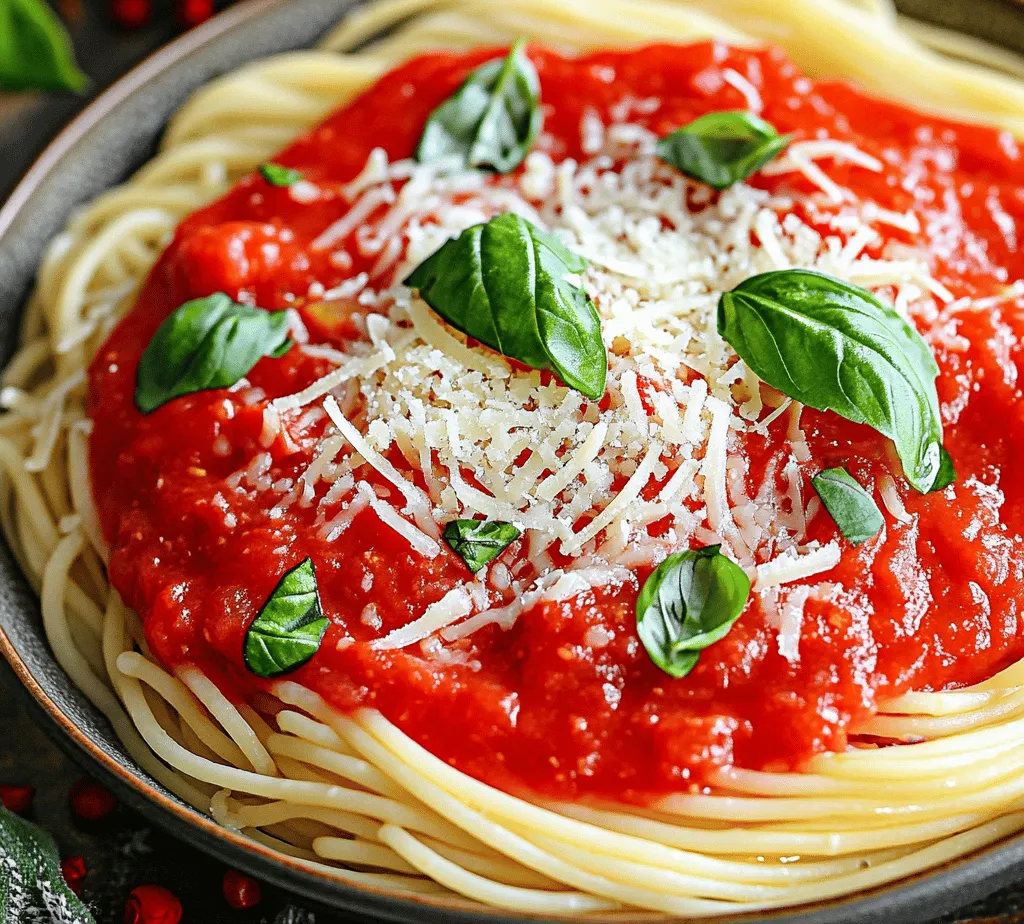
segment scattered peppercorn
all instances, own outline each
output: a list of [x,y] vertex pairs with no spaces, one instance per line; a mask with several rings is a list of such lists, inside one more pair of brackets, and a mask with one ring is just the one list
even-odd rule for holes
[[260,903],[262,897],[261,888],[258,882],[245,874],[229,868],[224,874],[222,886],[225,899],[231,907],[240,910],[254,907]]
[[160,886],[150,885],[141,885],[132,890],[125,905],[124,924],[178,924],[183,916],[180,901],[168,890]]
[[35,792],[34,787],[29,785],[18,785],[0,784],[0,803],[11,812],[21,814],[27,811],[31,806]]
[[88,871],[84,857],[73,855],[64,858],[61,862],[60,866],[63,877],[69,889],[81,898],[83,881]]
[[75,783],[70,792],[70,804],[72,809],[77,816],[88,821],[97,821],[112,813],[118,804],[115,796],[98,783],[88,778],[82,778]]
[[190,28],[200,24],[210,18],[214,13],[214,0],[176,0],[176,19],[179,25],[185,28]]
[[110,7],[110,15],[114,22],[123,28],[130,29],[137,29],[147,24],[150,18],[152,10],[151,0],[111,0]]

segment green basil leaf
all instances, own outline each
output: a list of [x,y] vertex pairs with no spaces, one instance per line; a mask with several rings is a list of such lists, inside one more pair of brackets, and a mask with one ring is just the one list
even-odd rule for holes
[[870,494],[843,468],[833,468],[821,472],[811,479],[812,485],[842,534],[852,545],[857,546],[878,534],[884,524],[883,516]]
[[246,633],[243,650],[245,666],[253,673],[263,678],[275,677],[295,670],[311,659],[318,650],[329,623],[322,610],[312,558],[307,558],[282,577]]
[[647,578],[637,601],[637,624],[638,634],[652,662],[664,672],[676,678],[685,677],[697,663],[701,651],[723,638],[740,616],[750,593],[750,580],[740,567],[720,552],[720,546],[716,545],[671,555]]
[[770,123],[748,112],[727,111],[706,114],[663,138],[657,143],[656,150],[659,157],[688,176],[718,189],[723,189],[748,178],[781,152],[790,142],[792,135],[780,135]]
[[67,886],[60,869],[60,857],[55,843],[48,833],[0,806],[0,921],[9,922],[48,921],[57,924],[96,924],[89,910]]
[[777,270],[752,277],[721,297],[718,310],[718,331],[757,376],[793,399],[818,410],[830,410],[851,421],[867,425],[893,440],[908,482],[923,494],[936,488],[943,470],[948,478],[953,465],[943,463],[942,430],[935,380],[939,370],[928,346],[913,327],[870,292],[824,274],[808,270]]
[[457,91],[431,113],[414,156],[420,163],[453,159],[470,168],[490,168],[500,173],[511,172],[525,159],[542,125],[543,115],[539,103],[540,85],[536,69],[523,52],[524,41],[518,41],[505,58],[488,62],[473,71]]
[[140,359],[136,379],[135,404],[146,415],[174,398],[204,390],[229,387],[248,374],[262,357],[280,358],[291,348],[286,311],[268,312],[237,303],[222,292],[207,297],[188,302],[179,307],[160,325]]
[[939,470],[930,490],[933,492],[943,490],[948,486],[956,481],[957,475],[952,458],[946,449],[943,447],[940,453],[940,459]]
[[449,522],[443,532],[443,538],[456,554],[462,558],[471,572],[475,574],[497,557],[514,541],[521,536],[521,530],[508,522],[462,519]]
[[259,166],[259,171],[263,178],[270,184],[277,187],[287,187],[302,180],[304,176],[302,172],[294,169],[285,167],[275,163],[266,163]]
[[598,311],[584,290],[566,277],[581,273],[586,267],[586,260],[566,248],[557,237],[542,231],[518,215],[508,213],[466,230],[456,239],[447,242],[404,280],[446,321],[482,343],[535,369],[553,369],[567,385],[596,400],[604,394],[607,371],[607,359]]
[[34,89],[79,92],[87,85],[87,78],[75,62],[72,43],[62,23],[44,0],[0,0],[0,89],[14,91]]

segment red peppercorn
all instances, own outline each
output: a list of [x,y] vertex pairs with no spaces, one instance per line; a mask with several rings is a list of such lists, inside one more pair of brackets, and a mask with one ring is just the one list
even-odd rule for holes
[[98,783],[88,778],[82,778],[73,785],[70,794],[70,804],[75,814],[81,818],[91,821],[97,821],[109,815],[117,806],[116,797]]
[[84,858],[80,856],[74,855],[63,859],[60,865],[61,871],[68,888],[81,898],[83,881],[87,873],[87,867]]
[[124,924],[178,924],[182,916],[182,910],[180,902],[170,891],[162,887],[153,885],[142,885],[132,890],[125,907]]
[[190,28],[200,24],[213,16],[214,12],[214,0],[176,0],[176,18],[179,25],[184,28]]
[[261,888],[258,882],[245,874],[233,869],[229,869],[224,873],[222,887],[225,899],[231,907],[240,910],[254,907],[260,903],[262,897]]
[[34,798],[35,788],[29,785],[12,785],[0,784],[0,801],[7,810],[16,813],[25,813],[29,808]]
[[147,24],[151,14],[151,0],[111,0],[110,7],[110,14],[113,21],[122,28],[131,29],[137,29]]

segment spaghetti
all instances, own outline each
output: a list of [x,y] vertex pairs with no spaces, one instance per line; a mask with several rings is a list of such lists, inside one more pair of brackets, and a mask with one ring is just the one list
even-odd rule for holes
[[[509,2],[394,0],[367,6],[342,23],[319,50],[279,56],[222,78],[194,96],[169,125],[160,154],[126,184],[103,195],[73,219],[47,252],[26,314],[22,348],[5,372],[0,425],[4,528],[41,599],[46,633],[63,668],[112,724],[137,762],[171,791],[213,817],[337,880],[537,915],[606,915],[639,909],[684,917],[812,902],[894,881],[983,847],[1023,828],[1024,661],[964,689],[901,693],[860,716],[855,746],[806,755],[799,773],[713,761],[701,786],[662,787],[639,808],[595,788],[596,799],[573,800],[557,787],[527,798],[482,778],[490,753],[467,774],[456,754],[439,756],[377,708],[336,709],[322,690],[286,677],[240,699],[196,663],[165,667],[139,619],[107,581],[112,548],[90,486],[90,438],[107,425],[86,410],[87,367],[128,312],[178,226],[395,66],[426,50],[502,45],[521,37],[577,51],[718,38],[743,47],[778,41],[809,75],[841,74],[936,113],[1024,134],[1024,89],[1014,77],[979,68],[977,45],[921,29],[917,37],[960,61],[931,52],[907,36],[885,3],[808,0],[770,8],[757,0],[707,0],[694,7],[656,0],[602,0],[585,5],[539,0]],[[658,499],[642,494],[673,435],[652,439],[630,459],[613,499],[575,533],[550,527],[566,489],[635,418],[660,399],[612,356],[620,413],[593,420],[565,469],[523,463],[504,491],[454,481],[456,491],[496,518],[527,493],[533,506],[519,518],[534,536],[548,530],[566,558],[589,549],[637,503],[672,505],[698,474],[704,481],[710,535],[725,531],[740,489],[728,470],[726,403],[692,381],[676,423],[680,445],[697,426],[704,454],[665,473]],[[345,390],[399,364],[433,363],[428,346],[474,374],[509,378],[507,363],[453,335],[415,300],[398,334],[366,325],[377,352],[350,356],[310,342],[302,359],[335,370],[277,398],[265,424],[272,440],[281,432],[274,414],[301,413],[314,395],[326,401],[307,426],[332,427],[302,477],[312,486],[345,444],[384,476],[379,489],[352,484],[346,508],[323,527],[327,538],[368,509],[427,558],[443,550],[424,493],[393,469],[367,412],[363,430],[348,422]],[[549,226],[559,220],[546,203],[559,182],[583,197],[610,167],[597,164],[592,175],[541,177],[552,158],[528,163],[523,177],[502,185],[443,189],[463,207],[477,195],[485,212],[519,208]],[[380,633],[375,652],[469,637],[481,612],[502,627],[521,617],[525,603],[488,611],[466,593],[435,600],[423,615]],[[884,169],[878,157],[828,139],[806,139],[764,168],[767,180],[796,174],[837,211],[847,192],[817,161],[831,157],[870,173]],[[372,155],[346,190],[358,204],[316,238],[326,253],[387,206],[392,182],[422,180],[407,163]],[[853,229],[838,252],[814,253],[815,266],[873,288],[893,285],[891,259],[856,262],[875,234]],[[803,227],[775,225],[760,201],[750,208],[748,234],[763,243],[752,264],[803,265]],[[800,569],[834,567],[827,541],[785,560],[746,561],[766,595]],[[904,251],[896,287],[911,307],[950,302],[954,294]],[[782,395],[767,409],[755,382],[748,411],[763,430],[778,422],[789,444],[807,444],[800,409]],[[584,120],[580,144],[596,160],[645,141],[635,131]],[[584,232],[607,215],[608,203],[582,203],[575,231],[607,274],[629,275],[630,267]],[[796,658],[800,624],[787,628],[793,591],[778,616],[779,656]],[[382,237],[368,276],[391,273],[405,257]],[[896,484],[882,478],[878,490],[893,521],[911,520]],[[765,105],[754,83],[735,70],[727,82],[752,111]],[[915,216],[877,207],[873,217],[902,234],[915,234]],[[1019,303],[1020,291],[1009,285],[972,300],[973,309]],[[404,397],[381,388],[379,422],[397,419]],[[635,320],[612,310],[605,331],[629,340]],[[424,256],[438,243],[410,211],[390,234],[424,228]],[[270,477],[257,456],[237,477],[238,487]],[[733,216],[704,199],[694,211],[727,226]],[[579,592],[580,573],[558,570],[559,593]],[[657,173],[639,179],[650,184],[682,182]],[[1007,74],[1020,75],[1019,61],[1001,56]],[[352,303],[366,283],[333,297]],[[447,444],[458,458],[459,433],[447,433]],[[419,193],[439,194],[434,175]],[[401,517],[387,498],[401,491]],[[786,515],[806,517],[802,501]],[[613,205],[628,215],[628,195]]]

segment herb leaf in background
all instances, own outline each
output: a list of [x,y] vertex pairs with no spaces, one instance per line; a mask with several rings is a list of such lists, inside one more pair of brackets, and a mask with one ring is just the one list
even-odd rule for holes
[[884,524],[883,516],[870,494],[843,468],[833,468],[821,472],[811,479],[812,485],[842,534],[852,545],[857,546],[878,534]]
[[303,172],[274,163],[266,163],[259,166],[259,171],[263,178],[270,184],[277,187],[287,187],[302,180],[303,178]]
[[935,381],[939,369],[926,342],[908,322],[868,291],[822,273],[800,269],[774,271],[751,277],[720,297],[717,330],[758,377],[791,398],[819,410],[830,410],[849,420],[869,426],[893,440],[908,482],[923,494],[935,489],[942,479],[956,476],[942,446],[942,427]]
[[262,357],[280,358],[290,349],[289,322],[285,311],[268,312],[237,303],[224,293],[217,293],[208,297],[187,302],[174,311],[159,327],[142,355],[137,371],[135,404],[146,415],[174,398],[204,390],[229,387],[248,374]]
[[741,111],[727,111],[706,114],[659,140],[656,150],[659,157],[688,176],[720,190],[746,179],[780,153],[790,143],[791,135],[780,135],[771,124],[755,115]]
[[653,572],[644,584],[637,602],[637,632],[652,662],[664,672],[676,678],[685,677],[697,663],[701,651],[723,638],[740,616],[750,593],[750,581],[743,569],[720,552],[720,546],[716,545],[671,555]]
[[518,215],[508,213],[467,229],[428,258],[405,280],[436,312],[455,327],[484,344],[534,369],[553,369],[567,385],[596,400],[604,394],[608,363],[597,309],[586,292],[569,277],[586,269],[586,260],[566,248],[557,237],[542,231]]
[[275,677],[297,669],[311,659],[318,650],[330,622],[322,612],[313,560],[307,558],[282,577],[246,633],[243,648],[244,663],[251,672],[263,678]]
[[542,125],[543,117],[539,103],[540,85],[536,69],[523,52],[524,42],[518,41],[506,57],[488,62],[473,71],[456,92],[433,111],[428,120],[416,151],[417,162],[428,163],[450,159],[459,161],[469,168],[489,168],[501,173],[511,172],[525,159]]
[[497,557],[514,541],[521,536],[521,530],[512,524],[506,522],[469,519],[463,519],[449,522],[443,532],[443,538],[456,554],[463,559],[470,571],[475,574]]
[[71,41],[62,23],[44,0],[0,0],[0,90],[18,91],[31,89],[80,92],[86,85],[87,79],[75,62]]
[[88,909],[67,886],[61,873],[59,853],[51,836],[41,829],[0,806],[0,922],[52,921],[56,924],[96,924]]

